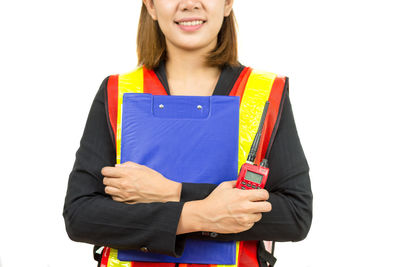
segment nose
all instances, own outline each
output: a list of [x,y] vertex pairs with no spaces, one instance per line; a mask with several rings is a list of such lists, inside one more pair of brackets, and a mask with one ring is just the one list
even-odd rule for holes
[[187,10],[200,9],[201,5],[200,1],[196,0],[183,0],[181,1],[180,2],[180,9],[183,10]]

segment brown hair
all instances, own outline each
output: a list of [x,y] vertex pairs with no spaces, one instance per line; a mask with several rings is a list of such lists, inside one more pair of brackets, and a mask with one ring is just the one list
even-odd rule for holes
[[[143,65],[148,69],[152,69],[158,66],[161,61],[167,59],[167,55],[165,37],[160,28],[157,21],[153,20],[148,12],[146,7],[143,2],[138,26],[137,43],[138,65]],[[230,15],[224,18],[222,26],[218,35],[217,44],[215,48],[208,54],[206,59],[208,66],[215,67],[221,67],[224,65],[237,66],[239,65],[238,58],[236,29],[237,23],[232,9]]]

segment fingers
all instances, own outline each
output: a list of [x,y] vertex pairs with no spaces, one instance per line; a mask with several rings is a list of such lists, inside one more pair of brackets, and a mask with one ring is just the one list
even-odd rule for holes
[[260,213],[257,213],[249,215],[249,220],[250,218],[251,222],[255,222],[253,223],[260,221],[262,217],[262,214]]
[[124,202],[127,203],[124,201],[125,200],[121,198],[116,196],[112,196],[112,199],[115,201],[120,202]]
[[272,206],[270,202],[264,201],[260,201],[262,202],[250,202],[248,205],[247,210],[250,212],[254,213],[269,212],[272,210]]
[[103,184],[106,186],[110,186],[116,188],[121,189],[121,184],[120,179],[112,178],[108,177],[104,177],[106,178],[103,178]]
[[262,214],[260,213],[255,213],[253,214],[248,214],[244,216],[238,216],[236,219],[237,223],[243,226],[244,226],[249,229],[250,228],[257,222],[261,220],[262,218]]
[[134,162],[128,161],[126,162],[125,162],[121,164],[116,164],[116,167],[128,167],[126,166],[133,167],[138,167],[142,165],[139,164]]
[[243,225],[250,223],[255,223],[261,220],[262,218],[262,214],[271,211],[271,204],[268,202],[250,202],[248,206],[244,212],[240,217],[239,215],[239,220],[238,222]]
[[221,183],[221,187],[234,188],[236,185],[236,180],[232,180],[230,181],[226,181]]
[[125,171],[124,169],[115,167],[105,167],[101,169],[101,174],[106,177],[110,177],[117,178],[122,176]]
[[230,181],[226,181],[227,184],[232,187],[232,188],[236,186],[237,181],[236,180],[232,180]]
[[130,168],[137,167],[142,166],[142,165],[132,162],[126,162],[122,164],[116,164],[115,167],[107,166],[103,168],[102,168],[101,172],[103,176],[116,178],[120,177],[126,173],[126,169],[122,168],[123,167],[132,167]]
[[115,197],[119,197],[119,192],[121,191],[117,188],[110,186],[106,186],[105,189],[105,193],[111,196]]
[[242,194],[251,201],[265,201],[269,199],[269,194],[267,190],[263,189],[252,189],[250,190],[240,190],[244,193],[240,193]]
[[[258,189],[244,190],[238,189],[243,198],[247,198],[251,201],[264,201],[269,199],[269,194],[267,190],[263,189]],[[233,181],[226,181],[221,183],[220,186],[222,188],[235,188],[237,181],[235,180],[231,180]]]

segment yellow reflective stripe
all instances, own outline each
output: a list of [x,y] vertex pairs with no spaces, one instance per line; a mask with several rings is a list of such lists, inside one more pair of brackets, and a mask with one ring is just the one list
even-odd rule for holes
[[116,160],[117,164],[120,164],[121,144],[121,126],[122,102],[124,93],[143,93],[143,67],[139,67],[131,72],[125,74],[119,75],[118,84],[118,107],[117,128],[116,151]]
[[108,262],[107,267],[132,267],[132,266],[131,262],[123,261],[119,261],[117,257],[118,253],[118,250],[116,249],[110,248],[110,252]]
[[[241,101],[239,119],[239,137],[238,174],[241,166],[246,162],[254,138],[258,129],[265,103],[269,98],[273,83],[277,75],[272,73],[255,70],[253,69],[248,79]],[[236,241],[236,265],[217,265],[217,267],[237,267],[239,262],[239,253],[240,241]]]
[[238,174],[241,166],[245,163],[260,122],[265,102],[268,101],[273,83],[277,75],[272,73],[254,70],[252,70],[247,82],[241,101],[239,121],[239,137]]

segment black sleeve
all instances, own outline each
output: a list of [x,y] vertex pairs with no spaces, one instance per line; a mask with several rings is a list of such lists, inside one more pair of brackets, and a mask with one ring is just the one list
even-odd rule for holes
[[105,93],[108,77],[103,82],[92,104],[73,168],[70,174],[63,212],[67,233],[72,240],[102,246],[124,249],[139,249],[146,246],[150,252],[160,253],[177,257],[182,255],[184,245],[185,235],[176,235],[176,232],[184,202],[169,202],[139,203],[131,205],[114,201],[104,192],[103,177],[100,170],[105,166],[114,166],[116,157],[114,146],[108,126],[105,108]]
[[[309,175],[309,167],[300,142],[296,128],[289,96],[286,94],[280,123],[275,140],[272,146],[269,161],[270,171],[266,187],[270,194],[269,200],[272,206],[272,211],[267,213],[262,213],[262,219],[256,223],[251,229],[237,234],[215,234],[210,236],[208,233],[202,233],[198,232],[187,234],[189,238],[201,239],[224,240],[262,240],[285,241],[299,241],[305,238],[311,225],[312,215],[312,194]],[[204,198],[214,190],[217,185],[207,184],[183,184],[181,196],[181,201],[187,201]]]
[[207,197],[218,185],[214,184],[202,183],[192,183],[182,182],[181,194],[180,199],[181,202],[184,202],[196,200],[201,200]]

